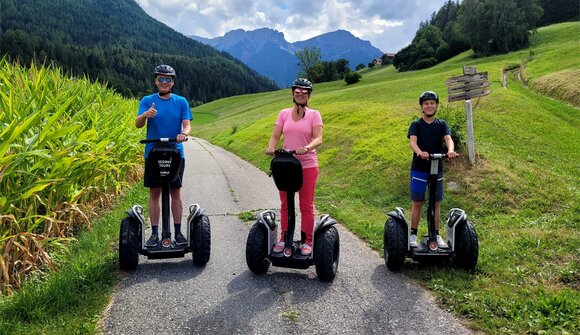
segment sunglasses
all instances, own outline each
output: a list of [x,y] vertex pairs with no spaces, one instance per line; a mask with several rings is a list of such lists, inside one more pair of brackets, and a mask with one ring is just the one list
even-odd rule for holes
[[294,91],[293,92],[297,94],[300,93],[304,94],[308,94],[309,92],[308,90],[304,89],[294,89]]
[[166,82],[167,83],[171,83],[173,80],[173,78],[169,77],[158,77],[157,80],[160,83]]

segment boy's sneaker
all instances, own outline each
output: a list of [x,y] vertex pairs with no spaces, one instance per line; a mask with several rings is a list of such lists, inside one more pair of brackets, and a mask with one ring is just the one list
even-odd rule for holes
[[301,245],[301,254],[305,256],[308,256],[312,252],[312,248],[309,243],[305,243]]
[[152,234],[148,240],[146,242],[146,247],[153,247],[157,246],[158,242],[159,242],[159,238],[157,234]]
[[284,250],[285,244],[284,242],[279,242],[275,244],[272,250],[275,253],[280,253]]
[[419,246],[417,244],[417,235],[411,234],[409,237],[409,244],[411,247],[415,247]]
[[437,235],[437,243],[439,248],[448,248],[448,246],[446,242],[444,240],[440,235]]
[[175,234],[175,239],[174,237],[175,245],[179,246],[186,245],[187,245],[188,241],[187,240],[183,235],[181,232],[179,232]]

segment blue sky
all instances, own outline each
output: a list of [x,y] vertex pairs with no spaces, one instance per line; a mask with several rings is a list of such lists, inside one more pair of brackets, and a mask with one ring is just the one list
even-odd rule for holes
[[295,0],[213,0],[209,1],[173,0],[135,0],[149,15],[184,35],[196,35],[208,38],[223,36],[226,32],[237,29],[252,30],[267,27],[283,33],[288,42],[302,41],[321,34],[342,29],[347,30],[357,37],[369,41],[376,47],[385,52],[396,52],[410,43],[421,21],[427,20],[433,12],[438,10],[447,0],[326,0],[313,1]]

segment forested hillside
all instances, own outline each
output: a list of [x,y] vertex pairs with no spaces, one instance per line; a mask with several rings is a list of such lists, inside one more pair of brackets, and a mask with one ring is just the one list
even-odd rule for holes
[[422,22],[411,44],[400,50],[394,60],[394,66],[400,71],[407,71],[427,68],[446,60],[469,49],[473,49],[476,57],[486,56],[514,51],[529,46],[529,36],[534,33],[537,27],[553,23],[578,20],[580,8],[577,0],[448,0],[438,11],[433,13],[430,19]]
[[176,93],[183,95],[194,104],[210,101],[228,96],[273,90],[278,88],[273,81],[258,74],[233,57],[190,39],[148,16],[133,0],[92,0],[80,1],[68,0],[54,1],[32,0],[0,0],[0,52],[27,65],[33,58],[41,62],[53,62],[75,75],[84,75],[105,82],[126,96],[141,96],[153,88],[151,77],[154,66],[165,62],[174,66],[178,74]]

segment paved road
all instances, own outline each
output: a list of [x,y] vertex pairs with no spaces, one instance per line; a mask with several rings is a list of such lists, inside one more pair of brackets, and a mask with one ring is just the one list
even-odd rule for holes
[[141,256],[137,270],[128,274],[118,287],[103,321],[104,334],[157,334],[164,332],[171,334],[437,334],[471,334],[454,316],[434,306],[433,297],[405,277],[387,270],[381,257],[341,226],[338,227],[341,241],[339,272],[333,283],[323,283],[318,280],[314,267],[304,270],[299,270],[271,267],[266,275],[256,276],[249,271],[245,262],[245,243],[251,223],[245,223],[237,218],[237,213],[262,209],[279,209],[278,195],[272,179],[248,163],[226,151],[197,138],[186,143],[187,166],[185,174],[184,199],[186,204],[199,203],[210,216],[212,239],[211,259],[204,268],[194,268],[190,253],[184,258],[161,260],[149,260]]

